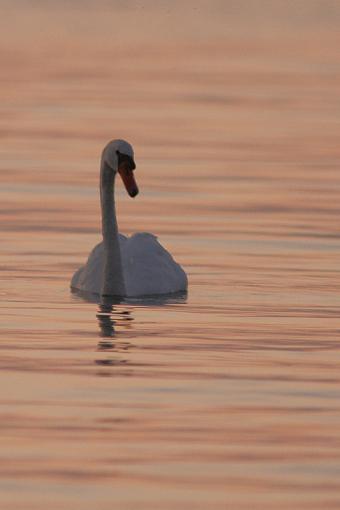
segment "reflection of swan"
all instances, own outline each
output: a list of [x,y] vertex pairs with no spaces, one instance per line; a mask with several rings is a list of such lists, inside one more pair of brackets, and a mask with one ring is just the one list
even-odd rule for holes
[[100,330],[100,336],[105,338],[114,337],[116,336],[115,326],[122,327],[125,329],[129,329],[132,321],[134,320],[129,309],[123,309],[114,307],[111,303],[105,300],[105,301],[100,303],[96,315],[98,323]]
[[187,301],[187,291],[180,291],[176,293],[157,295],[142,296],[138,297],[101,296],[95,293],[92,293],[75,289],[71,289],[72,294],[76,300],[80,298],[86,302],[96,304],[102,304],[104,299],[107,304],[115,305],[122,304],[146,306],[154,307],[175,304],[185,304]]
[[103,298],[103,302],[99,306],[97,313],[97,318],[100,330],[100,335],[101,339],[98,344],[98,351],[102,353],[109,353],[110,357],[101,358],[95,360],[95,364],[105,368],[105,372],[101,372],[97,375],[106,376],[111,375],[111,373],[106,371],[107,367],[127,366],[129,360],[120,356],[123,355],[133,346],[129,341],[124,341],[124,337],[120,340],[116,338],[117,333],[114,326],[124,330],[129,329],[131,322],[133,318],[129,309],[115,308],[108,300],[108,298]]
[[187,287],[187,277],[182,269],[159,243],[154,235],[146,233],[135,234],[130,237],[126,237],[118,233],[114,200],[114,190],[115,176],[118,171],[122,178],[129,195],[133,197],[139,193],[134,177],[133,171],[135,167],[133,150],[130,144],[122,140],[114,140],[107,144],[102,153],[100,179],[100,190],[102,214],[102,225],[103,241],[94,248],[90,254],[86,264],[76,271],[71,282],[71,288],[85,292],[111,296],[134,297],[138,296],[166,294],[185,291]]

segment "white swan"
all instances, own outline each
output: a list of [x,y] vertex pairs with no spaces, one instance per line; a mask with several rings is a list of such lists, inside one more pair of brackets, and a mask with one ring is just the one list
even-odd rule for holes
[[102,215],[102,229],[103,241],[94,248],[88,258],[86,265],[79,268],[72,277],[71,288],[88,293],[93,293],[105,296],[135,297],[140,296],[168,294],[187,290],[187,276],[181,267],[174,261],[172,257],[159,243],[153,234],[145,233],[138,233],[128,237],[119,234],[116,218],[114,198],[114,188],[116,172],[120,174],[129,195],[133,197],[139,194],[133,171],[135,167],[133,148],[129,143],[123,140],[113,140],[107,144],[103,151],[101,159],[100,182],[100,191]]

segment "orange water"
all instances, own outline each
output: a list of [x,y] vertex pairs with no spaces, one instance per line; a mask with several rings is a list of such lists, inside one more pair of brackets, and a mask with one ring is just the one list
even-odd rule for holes
[[[339,2],[328,1],[215,2],[72,2],[1,2],[4,25],[1,34],[0,119],[1,309],[0,406],[1,420],[0,507],[8,510],[131,509],[152,510],[338,509],[340,505],[340,363],[339,108]],[[121,304],[101,307],[69,293],[70,276],[100,239],[100,218],[97,187],[100,151],[107,140],[126,137],[135,147],[140,196],[131,201],[119,186],[117,199],[120,230],[128,234],[138,230],[154,232],[187,271],[190,284],[187,300],[164,303]]]

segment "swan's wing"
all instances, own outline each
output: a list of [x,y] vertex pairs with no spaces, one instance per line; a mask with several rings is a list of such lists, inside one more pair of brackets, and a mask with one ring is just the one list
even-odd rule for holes
[[[187,278],[185,272],[174,260],[168,251],[161,245],[153,234],[139,233],[127,238],[120,233],[119,237],[125,283],[128,296],[134,296],[166,294],[187,290]],[[85,265],[76,271],[71,282],[71,287],[86,292],[100,294],[102,286],[102,282],[104,262],[104,248],[103,243],[99,243],[91,252]]]
[[99,294],[101,290],[102,282],[103,267],[104,257],[104,250],[103,243],[100,243],[95,246],[91,252],[85,265],[78,269],[73,276],[71,283],[71,287],[86,292]]
[[121,245],[122,257],[125,283],[128,296],[166,294],[187,290],[187,277],[180,265],[176,263],[168,251],[158,242],[157,237],[152,234],[146,233],[138,233],[128,238]]

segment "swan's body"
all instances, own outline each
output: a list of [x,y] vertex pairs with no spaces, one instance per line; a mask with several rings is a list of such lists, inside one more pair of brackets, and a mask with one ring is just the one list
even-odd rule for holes
[[[130,237],[119,234],[119,245],[121,254],[125,288],[125,296],[133,297],[147,295],[166,294],[185,290],[187,286],[187,280],[184,272],[171,256],[159,243],[154,235],[147,233],[137,233]],[[77,270],[72,279],[71,287],[91,293],[100,294],[103,284],[103,268],[105,264],[105,251],[104,242],[100,242],[92,251],[85,266]]]
[[[107,145],[103,152],[101,166],[100,192],[101,197],[103,241],[96,246],[89,255],[86,265],[78,269],[73,276],[71,283],[72,288],[85,292],[111,296],[135,297],[140,296],[168,294],[187,290],[187,277],[182,268],[174,261],[172,257],[159,243],[153,234],[143,233],[137,233],[130,237],[126,237],[118,233],[114,202],[114,188],[115,176],[119,168],[118,160],[121,155],[127,155],[133,161],[133,149],[128,143],[121,140],[115,140]],[[134,196],[138,193],[138,189],[131,174],[123,176],[121,172],[124,182],[130,195]]]

